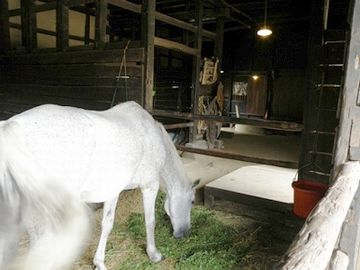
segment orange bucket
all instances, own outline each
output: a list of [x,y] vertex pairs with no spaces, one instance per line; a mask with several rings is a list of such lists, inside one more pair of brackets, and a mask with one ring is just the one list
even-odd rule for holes
[[293,213],[297,216],[302,218],[306,218],[319,201],[323,198],[328,188],[328,186],[324,184],[307,180],[299,180],[292,183],[292,186],[294,190],[294,198]]

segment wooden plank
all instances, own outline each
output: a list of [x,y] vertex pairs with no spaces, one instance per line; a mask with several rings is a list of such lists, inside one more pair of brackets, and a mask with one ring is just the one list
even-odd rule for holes
[[301,132],[303,129],[303,125],[298,123],[285,121],[267,120],[260,118],[241,117],[237,118],[212,115],[201,115],[197,114],[176,112],[172,111],[153,110],[149,112],[155,116],[159,116],[173,118],[192,120],[206,120],[219,122],[226,123],[233,123],[249,125],[268,129],[288,131],[297,132]]
[[[79,5],[93,2],[95,0],[85,0],[81,1],[77,1],[75,2],[71,1],[67,1],[67,6],[72,10],[83,13],[91,15],[95,15],[94,10]],[[56,9],[57,1],[51,1],[53,2],[48,2],[43,4],[35,5],[34,10],[35,13],[43,12]],[[21,16],[21,8],[17,9],[14,9],[9,11],[9,17],[20,16]]]
[[197,49],[192,48],[183,44],[173,41],[157,37],[155,37],[154,41],[154,45],[158,47],[164,48],[177,51],[183,53],[190,55],[196,56],[199,55],[199,50]]
[[[3,93],[6,97],[6,99],[12,99],[10,100],[21,102],[21,100],[29,99],[36,101],[36,97],[46,96],[56,98],[68,98],[90,100],[101,100],[105,101],[110,102],[115,89],[115,87],[107,85],[83,86],[69,86],[57,85],[21,84],[1,84],[0,87],[3,91]],[[130,80],[128,83],[129,88],[128,91],[131,95],[140,95],[140,80]],[[124,89],[124,85],[120,85],[118,88],[118,92],[121,93]]]
[[[155,19],[160,21],[180,28],[194,33],[197,32],[197,27],[189,23],[183,21],[155,11]],[[142,9],[141,5],[135,4],[125,0],[108,0],[108,3],[122,8],[135,13],[140,14]],[[210,31],[204,30],[202,34],[206,37],[210,39],[216,39],[216,34]]]
[[37,47],[37,36],[36,27],[37,29],[36,14],[34,9],[35,7],[35,0],[21,0],[21,6],[22,14],[21,12],[22,38],[22,45],[27,49],[25,50],[31,51]]
[[243,204],[249,206],[254,206],[258,208],[284,213],[289,213],[293,205],[285,203],[263,198],[261,198],[245,194],[241,194],[236,192],[229,191],[205,186],[204,191],[204,202],[207,207],[211,208],[213,206],[215,198],[223,199],[237,203]]
[[166,130],[175,129],[182,128],[193,127],[194,123],[192,122],[185,122],[187,123],[182,123],[170,124],[164,125],[164,127]]
[[144,107],[148,110],[153,110],[153,99],[154,77],[154,47],[155,25],[155,18],[156,0],[150,0],[143,3],[142,8],[142,16],[141,33],[142,43],[145,50],[144,73],[144,84],[145,102]]
[[246,156],[236,153],[228,152],[220,150],[212,149],[202,149],[198,148],[186,147],[182,145],[176,145],[176,148],[181,151],[195,153],[205,155],[213,156],[223,158],[238,160],[256,163],[276,166],[280,167],[297,169],[299,165],[295,162],[278,160],[274,160],[255,157]]
[[[53,36],[55,36],[56,38],[57,34],[56,31],[53,31],[41,28],[38,28],[36,29],[37,33]],[[86,37],[83,37],[75,35],[70,35],[70,34],[68,35],[69,39],[81,41],[85,41]],[[21,29],[21,24],[13,23],[9,23],[10,28]],[[88,41],[94,42],[93,38]],[[50,48],[45,48],[48,49]],[[65,48],[64,50],[66,50]],[[34,51],[36,51],[35,49]]]
[[283,256],[281,260],[274,269],[290,270],[313,269],[325,270],[328,265],[350,206],[356,192],[359,184],[360,166],[360,162],[346,162],[338,174],[334,183],[329,189],[326,195],[315,208],[305,222],[303,227],[288,250]]
[[66,50],[69,46],[69,8],[67,5],[67,0],[57,0],[56,3],[56,47],[58,51],[62,51]]
[[103,48],[105,43],[106,43],[106,31],[107,23],[108,9],[108,5],[107,0],[96,0],[95,3],[96,3],[95,18],[95,47],[98,48]]
[[[19,73],[26,77],[37,79],[49,79],[61,77],[77,78],[84,77],[85,79],[90,78],[96,79],[107,78],[111,78],[115,79],[118,74],[120,67],[120,63],[112,63],[94,64],[91,63],[87,64],[74,64],[66,65],[68,64],[48,65],[8,65],[0,69],[4,79],[13,77],[17,78]],[[131,78],[135,77],[141,79],[142,77],[142,66],[138,65],[134,62],[126,62],[127,70],[127,75]],[[124,75],[124,71],[123,71],[121,75]],[[121,80],[124,78],[120,78]]]
[[[114,77],[96,77],[98,76],[89,77],[67,76],[68,77],[59,76],[55,76],[52,74],[48,76],[42,75],[38,75],[34,73],[25,74],[19,78],[17,71],[16,72],[8,73],[2,76],[2,83],[11,83],[15,81],[20,84],[24,85],[28,84],[51,85],[59,85],[59,81],[64,86],[106,86],[115,87],[115,85],[122,86],[125,84],[125,79],[121,79],[117,80],[114,75]],[[136,86],[141,93],[141,85],[142,77],[129,77],[126,82],[129,87],[134,87],[131,82],[134,81],[139,82]]]
[[[95,50],[85,51],[74,51],[50,53],[37,53],[21,55],[11,56],[6,56],[0,57],[0,61],[3,65],[16,64],[20,65],[25,64],[56,64],[89,63],[120,63],[122,59],[124,51],[123,49],[106,50],[100,51]],[[143,62],[144,48],[129,48],[126,53],[126,57],[127,61],[132,62]]]
[[10,49],[10,38],[9,21],[8,2],[8,0],[1,0],[0,3],[0,38],[1,36],[0,43],[0,54],[5,53]]

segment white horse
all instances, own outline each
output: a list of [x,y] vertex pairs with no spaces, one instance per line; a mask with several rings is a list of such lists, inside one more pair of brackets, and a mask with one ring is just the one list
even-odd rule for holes
[[[142,190],[147,238],[147,254],[152,261],[157,262],[163,258],[155,245],[154,233],[155,223],[155,201],[160,185],[164,186],[166,192],[165,209],[170,218],[174,237],[178,238],[188,235],[190,228],[190,215],[194,192],[194,188],[198,183],[191,183],[186,175],[181,161],[171,140],[163,126],[157,122],[140,106],[134,102],[125,102],[105,111],[91,111],[70,107],[51,105],[43,105],[32,109],[0,123],[0,150],[1,168],[0,188],[3,195],[0,199],[7,202],[8,209],[21,209],[11,215],[13,224],[25,219],[35,212],[40,213],[41,219],[47,221],[43,227],[43,222],[23,222],[27,228],[35,243],[42,243],[44,227],[47,235],[66,235],[71,237],[69,252],[64,252],[65,259],[57,256],[57,261],[71,261],[75,258],[67,253],[78,254],[73,250],[80,250],[86,234],[78,232],[81,227],[72,225],[80,220],[86,231],[88,226],[87,215],[82,203],[93,203],[104,202],[101,236],[93,262],[98,270],[105,270],[104,258],[107,238],[113,227],[115,211],[119,194],[122,190],[138,188]],[[17,240],[9,235],[0,241],[0,266],[5,263],[4,253],[16,244]],[[53,266],[33,269],[63,269],[69,263],[51,262]],[[15,229],[6,224],[6,219],[0,218],[0,229],[7,228],[8,233]],[[33,203],[24,207],[22,197]],[[60,221],[68,226],[55,226]],[[17,159],[18,153],[22,153],[21,159]],[[77,221],[73,218],[77,212]],[[15,228],[21,231],[20,225]],[[29,254],[37,254],[31,250]]]

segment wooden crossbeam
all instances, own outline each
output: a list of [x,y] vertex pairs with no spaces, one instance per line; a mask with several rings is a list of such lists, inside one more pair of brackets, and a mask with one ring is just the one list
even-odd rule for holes
[[[67,6],[72,10],[83,13],[93,15],[95,15],[95,11],[89,8],[88,8],[81,6],[81,5],[94,2],[94,0],[78,0],[74,1],[67,1]],[[52,1],[54,2],[50,2],[39,5],[35,5],[34,9],[34,13],[43,12],[56,9],[57,3],[57,1]],[[22,11],[21,12],[21,8],[17,9],[9,10],[9,17],[20,16]]]
[[[55,31],[53,31],[41,28],[37,28],[36,31],[37,33],[42,34],[48,35],[57,37],[55,36],[57,35]],[[70,35],[69,33],[69,39],[74,40],[82,41],[84,42],[86,41],[86,37],[83,37],[75,35]],[[13,23],[9,23],[10,28],[20,29],[21,31],[21,24]],[[94,39],[89,39],[89,42],[94,42]]]
[[288,131],[295,132],[301,132],[303,129],[303,125],[295,122],[282,121],[272,120],[267,120],[260,118],[240,117],[238,118],[222,116],[210,115],[202,115],[190,113],[186,113],[170,111],[160,110],[154,110],[150,113],[155,116],[159,116],[173,118],[192,120],[203,120],[214,121],[224,123],[231,123],[249,125],[267,129],[276,130]]
[[192,48],[183,44],[173,41],[157,37],[155,37],[154,40],[154,45],[160,47],[169,49],[181,52],[187,54],[191,55],[196,56],[200,55],[200,51],[198,49]]
[[[197,31],[197,27],[189,23],[183,21],[164,14],[155,11],[155,19],[163,22],[180,28],[194,33]],[[133,12],[139,14],[141,13],[141,5],[135,4],[125,0],[108,0],[108,3],[122,8]],[[201,32],[203,36],[213,40],[216,39],[216,34],[210,31],[205,30]]]

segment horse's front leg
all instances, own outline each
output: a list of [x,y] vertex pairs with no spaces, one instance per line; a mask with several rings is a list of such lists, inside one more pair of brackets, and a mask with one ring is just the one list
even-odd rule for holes
[[116,207],[119,196],[118,196],[113,199],[105,202],[104,201],[103,214],[101,228],[101,234],[98,246],[95,255],[93,262],[95,266],[95,270],[106,270],[105,263],[104,265],[105,251],[106,245],[108,237],[113,227]]
[[159,188],[159,184],[157,183],[149,187],[141,188],[143,196],[144,211],[145,217],[146,232],[147,240],[147,253],[151,261],[158,262],[162,260],[163,258],[161,254],[157,249],[155,243],[154,231],[155,229],[155,204],[157,195]]

